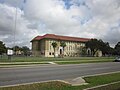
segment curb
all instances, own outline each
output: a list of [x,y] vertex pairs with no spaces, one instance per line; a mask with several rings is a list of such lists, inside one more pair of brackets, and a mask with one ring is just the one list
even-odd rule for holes
[[[23,67],[36,66],[41,66],[54,65],[59,65],[53,62],[36,62],[38,63],[34,62],[32,63],[27,62],[23,63],[25,62],[22,63],[0,63],[1,64],[0,67],[1,68],[10,68],[19,67]],[[6,66],[6,64],[7,64],[7,65]],[[17,65],[16,66],[16,64],[17,64]]]
[[26,83],[18,84],[10,85],[0,86],[0,88],[9,87],[19,86],[24,85],[28,85],[40,83],[47,83],[55,81],[62,82],[66,84],[71,85],[70,83],[63,80],[49,80],[47,81],[36,82]]
[[[17,68],[28,68],[34,66],[35,67],[39,66],[37,67],[44,67],[52,65],[53,66],[52,64],[31,64],[29,65],[8,65],[0,66],[0,69],[4,69]],[[54,66],[56,65],[55,63]]]
[[81,76],[82,78],[87,77],[96,76],[109,74],[120,73],[120,71],[115,71],[113,72],[103,73],[99,74],[89,75]]

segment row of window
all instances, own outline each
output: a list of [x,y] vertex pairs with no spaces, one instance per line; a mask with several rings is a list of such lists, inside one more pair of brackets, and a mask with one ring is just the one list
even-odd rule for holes
[[49,52],[49,55],[54,55],[54,52]]
[[[84,43],[76,42],[69,41],[65,41],[66,45],[72,45],[73,43],[77,45],[84,46]],[[52,44],[54,42],[61,42],[59,41],[49,40],[49,43]]]
[[[74,50],[78,48],[76,47],[84,46],[84,43],[75,43],[73,42],[69,43],[71,42],[66,42],[66,45],[65,50],[69,51],[70,50]],[[49,41],[49,50],[53,50],[53,48],[52,43],[55,41]]]
[[[68,52],[70,53],[66,53],[67,56],[76,55],[79,53]],[[49,52],[49,55],[54,55],[54,52]]]
[[[65,47],[65,50],[67,50],[67,51],[76,50],[78,47],[75,47],[75,46],[67,46]],[[49,46],[49,50],[53,50],[52,44],[51,46]],[[79,47],[80,47],[80,46]]]

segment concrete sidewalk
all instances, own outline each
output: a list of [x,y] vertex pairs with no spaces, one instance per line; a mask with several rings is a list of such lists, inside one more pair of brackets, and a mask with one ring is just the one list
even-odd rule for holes
[[85,85],[89,83],[85,83],[87,82],[81,77],[76,77],[78,78],[68,79],[64,80],[65,82],[71,84],[72,86]]
[[39,65],[42,66],[50,65],[50,63],[46,62],[0,62],[0,68],[4,68],[15,67],[20,67],[33,66]]

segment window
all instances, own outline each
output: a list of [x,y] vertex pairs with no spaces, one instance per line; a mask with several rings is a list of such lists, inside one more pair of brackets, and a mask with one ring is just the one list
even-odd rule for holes
[[51,54],[54,55],[54,52]]
[[50,45],[50,51],[51,49],[51,43]]
[[49,52],[49,55],[51,55],[51,52]]

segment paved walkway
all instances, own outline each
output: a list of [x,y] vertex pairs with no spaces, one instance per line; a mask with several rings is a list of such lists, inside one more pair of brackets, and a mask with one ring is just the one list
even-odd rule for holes
[[34,66],[38,66],[36,65],[41,66],[51,65],[51,63],[47,62],[0,62],[0,68],[5,68],[9,67],[7,68],[12,67],[21,67]]

